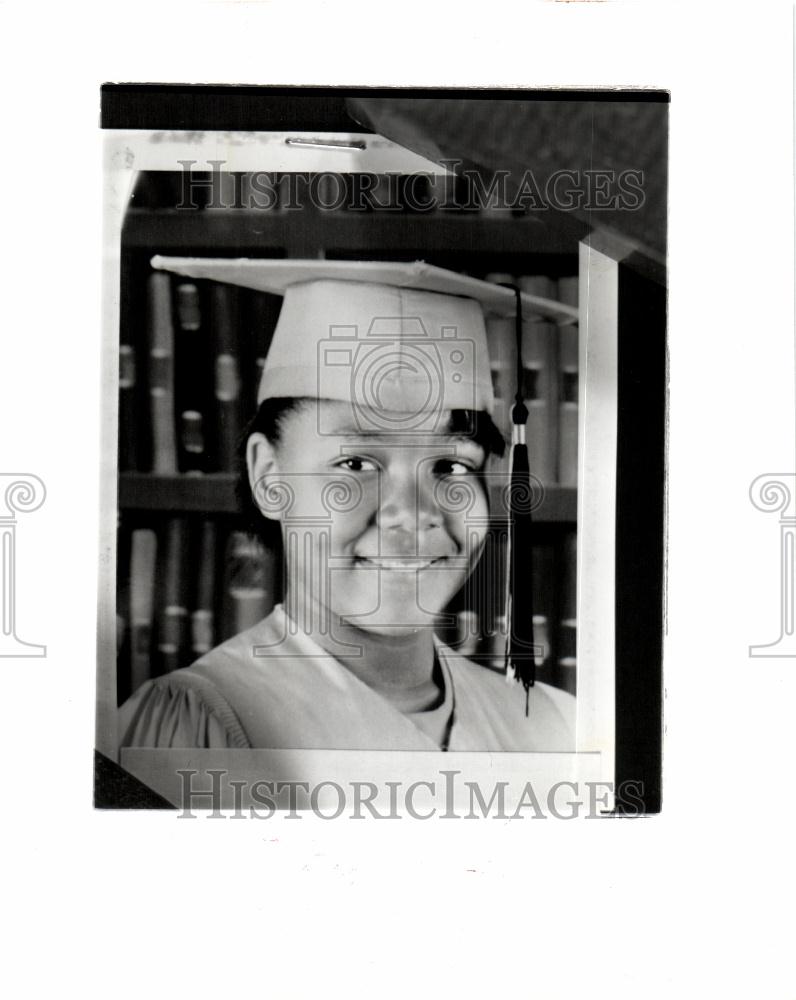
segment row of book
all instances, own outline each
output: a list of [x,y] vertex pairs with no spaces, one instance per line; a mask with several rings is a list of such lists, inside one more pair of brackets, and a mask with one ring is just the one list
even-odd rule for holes
[[[575,527],[544,531],[538,528],[528,569],[530,573],[536,672],[538,679],[575,693],[576,685],[577,585],[577,535]],[[440,638],[485,667],[501,671],[505,669],[506,622],[504,605],[506,569],[506,533],[492,530],[489,534],[483,554],[474,571],[448,610],[455,614],[456,626],[441,630]],[[516,613],[522,615],[525,609],[519,608]]]
[[146,680],[188,665],[226,639],[254,625],[270,612],[279,597],[280,573],[276,555],[246,533],[235,530],[216,518],[170,517],[152,527],[131,526],[121,521],[118,546],[117,613],[118,693],[122,701]]
[[[165,474],[234,471],[237,444],[245,426],[256,411],[257,387],[281,306],[281,298],[220,283],[179,280],[164,272],[149,273],[146,291],[147,305],[143,324],[124,327],[120,353],[119,469]],[[527,435],[533,474],[544,483],[577,486],[578,334],[576,324],[560,326],[530,317],[523,323],[522,358],[522,390],[529,412]],[[490,317],[487,326],[496,403],[495,419],[500,429],[510,438],[510,411],[516,391],[516,340],[514,320]],[[577,277],[558,278],[491,273],[485,276],[490,281],[517,284],[524,292],[577,305]]]
[[[117,600],[118,697],[122,702],[145,681],[189,664],[224,640],[253,626],[269,614],[282,595],[281,557],[223,519],[175,515],[145,528],[123,519],[119,527]],[[575,692],[576,592],[576,535],[572,529],[554,542],[543,542],[534,548],[533,569],[534,635],[538,678]],[[439,636],[458,651],[493,670],[503,670],[506,624],[500,600],[505,562],[500,543],[495,538],[474,574],[448,609]]]
[[236,467],[236,448],[243,428],[256,412],[256,396],[262,369],[281,305],[281,298],[216,282],[174,281],[166,272],[150,273],[146,288],[146,307],[142,323],[127,325],[120,348],[119,468],[163,474],[233,471]]

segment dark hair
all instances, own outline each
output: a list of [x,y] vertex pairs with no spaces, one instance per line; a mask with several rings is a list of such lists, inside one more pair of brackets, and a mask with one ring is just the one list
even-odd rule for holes
[[[262,433],[273,446],[279,445],[284,420],[288,415],[315,401],[304,397],[266,398],[260,405],[257,413],[244,430],[238,445],[238,474],[236,486],[236,496],[243,521],[244,529],[275,551],[281,551],[281,529],[278,521],[264,517],[253,500],[249,479],[246,455],[248,438],[255,433]],[[492,455],[499,457],[504,454],[506,446],[505,440],[489,414],[482,411],[452,410],[448,429],[449,433],[470,439],[483,448],[486,458]]]
[[244,530],[258,538],[268,547],[277,552],[281,552],[282,536],[279,522],[265,517],[254,502],[249,478],[247,460],[247,446],[249,437],[255,433],[262,433],[274,447],[280,443],[283,422],[288,415],[301,409],[309,400],[302,398],[267,398],[261,403],[255,416],[244,429],[239,442],[237,451],[238,471],[236,486],[236,496],[238,507],[242,517]]

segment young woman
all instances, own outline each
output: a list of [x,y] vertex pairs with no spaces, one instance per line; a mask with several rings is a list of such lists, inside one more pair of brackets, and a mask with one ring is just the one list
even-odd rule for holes
[[281,532],[285,556],[285,599],[263,622],[214,649],[191,666],[146,683],[122,709],[122,745],[140,747],[221,747],[436,750],[574,750],[574,698],[542,683],[533,686],[527,715],[525,694],[505,678],[458,655],[436,638],[433,625],[479,559],[490,519],[484,475],[491,457],[502,452],[503,441],[491,419],[493,400],[482,300],[495,298],[494,286],[438,271],[431,279],[411,266],[353,263],[278,261],[158,261],[154,263],[197,278],[209,277],[284,294],[285,299],[259,388],[260,409],[246,441],[246,467],[254,519]]

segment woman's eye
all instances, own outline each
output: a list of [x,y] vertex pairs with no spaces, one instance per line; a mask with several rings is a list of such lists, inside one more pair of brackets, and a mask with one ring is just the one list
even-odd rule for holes
[[452,460],[440,460],[435,463],[434,468],[434,472],[439,475],[448,476],[460,476],[469,474],[474,471],[472,467],[463,462]]
[[354,456],[343,460],[338,463],[338,467],[351,472],[377,471],[377,464],[371,460]]

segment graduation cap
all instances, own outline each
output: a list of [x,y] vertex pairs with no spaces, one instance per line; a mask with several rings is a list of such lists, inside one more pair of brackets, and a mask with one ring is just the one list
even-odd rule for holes
[[[521,397],[522,369],[521,349],[523,316],[535,315],[562,324],[577,321],[577,310],[568,305],[422,263],[276,259],[187,258],[155,256],[151,266],[195,279],[209,279],[285,297],[267,357],[258,393],[258,403],[268,398],[305,397],[345,401],[378,417],[381,430],[426,430],[443,411],[460,410],[492,412],[494,403],[485,322],[486,314],[514,318],[517,342],[517,378],[513,422],[510,500],[510,546],[507,617],[509,622],[506,662],[527,692],[534,682],[533,626],[530,562],[531,554],[530,467],[524,435],[528,412]],[[511,615],[511,607],[523,609]],[[407,425],[406,414],[415,418]]]

